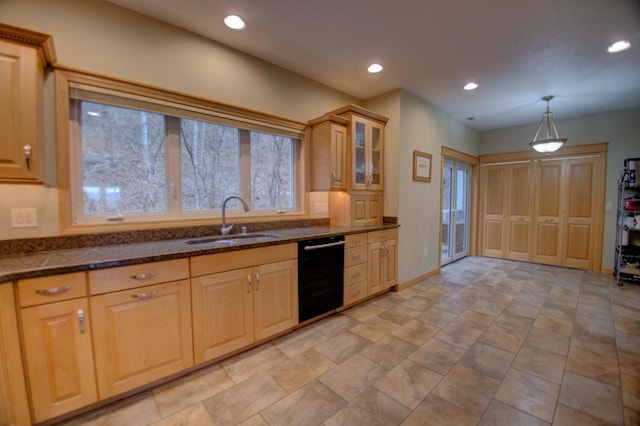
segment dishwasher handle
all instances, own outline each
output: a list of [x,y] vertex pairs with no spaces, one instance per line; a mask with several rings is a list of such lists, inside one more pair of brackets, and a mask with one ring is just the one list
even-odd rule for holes
[[304,250],[307,251],[321,249],[335,246],[344,245],[346,244],[346,241],[336,241],[338,242],[333,242],[329,243],[316,245],[304,246]]

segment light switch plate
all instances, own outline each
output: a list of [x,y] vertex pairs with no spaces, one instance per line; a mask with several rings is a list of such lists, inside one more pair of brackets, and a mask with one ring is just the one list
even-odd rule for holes
[[37,212],[36,208],[11,208],[11,224],[12,228],[38,227]]

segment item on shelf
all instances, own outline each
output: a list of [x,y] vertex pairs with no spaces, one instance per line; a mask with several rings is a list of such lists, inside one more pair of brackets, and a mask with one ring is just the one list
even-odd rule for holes
[[629,159],[625,159],[624,162],[623,182],[627,184],[628,187],[636,188],[640,188],[640,158],[631,158]]
[[634,198],[630,199],[625,199],[624,202],[624,208],[627,210],[640,211],[640,199],[637,199]]

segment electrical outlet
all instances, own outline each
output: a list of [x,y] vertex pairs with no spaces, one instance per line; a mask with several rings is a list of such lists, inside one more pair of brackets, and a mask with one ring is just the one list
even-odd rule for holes
[[11,208],[11,224],[12,228],[16,228],[37,227],[38,225],[36,208]]

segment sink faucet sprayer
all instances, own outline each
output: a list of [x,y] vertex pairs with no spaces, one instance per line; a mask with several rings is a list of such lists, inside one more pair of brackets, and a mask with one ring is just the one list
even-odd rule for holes
[[244,211],[247,212],[250,210],[246,202],[240,197],[236,195],[233,195],[228,197],[223,201],[222,206],[222,221],[220,231],[221,235],[227,235],[233,228],[236,222],[232,221],[231,225],[226,226],[226,205],[229,200],[233,199],[237,199],[242,203]]

